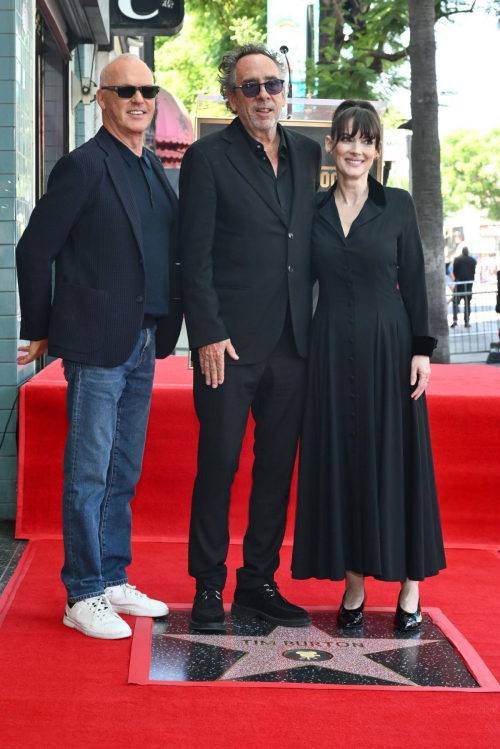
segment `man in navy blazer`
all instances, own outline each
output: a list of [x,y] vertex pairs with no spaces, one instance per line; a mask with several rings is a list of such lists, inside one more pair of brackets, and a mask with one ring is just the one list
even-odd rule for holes
[[[38,203],[16,250],[21,310],[21,338],[31,342],[22,348],[18,363],[27,364],[46,352],[62,358],[66,380],[69,429],[64,458],[63,527],[65,559],[62,574],[68,597],[63,623],[92,637],[111,640],[131,636],[131,630],[119,613],[156,617],[168,614],[167,605],[149,598],[128,583],[126,569],[131,561],[131,502],[141,470],[156,358],[164,358],[175,348],[182,320],[178,247],[178,200],[165,175],[160,159],[143,147],[143,132],[152,120],[157,92],[150,69],[133,54],[116,58],[102,71],[97,100],[103,112],[103,126],[92,140],[60,159],[49,176],[47,192]],[[52,265],[55,260],[55,286],[52,300]]]

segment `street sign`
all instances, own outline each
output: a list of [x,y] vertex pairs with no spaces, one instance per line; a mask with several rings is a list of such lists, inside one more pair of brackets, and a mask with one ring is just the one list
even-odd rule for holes
[[383,137],[384,161],[400,161],[408,158],[408,149],[407,145],[408,133],[410,131],[403,129],[384,129]]
[[184,0],[110,0],[110,23],[112,33],[116,35],[139,36],[145,37],[152,36],[171,36],[176,34],[181,30],[184,16]]

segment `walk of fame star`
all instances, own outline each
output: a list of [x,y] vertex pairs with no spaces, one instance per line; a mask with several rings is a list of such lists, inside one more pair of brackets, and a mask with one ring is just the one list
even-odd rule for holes
[[[315,626],[301,628],[276,627],[264,637],[257,635],[173,634],[164,633],[160,636],[171,640],[180,640],[214,646],[243,655],[218,678],[219,681],[233,681],[246,677],[257,677],[262,674],[313,666],[368,677],[397,685],[416,686],[414,682],[370,658],[371,654],[400,650],[439,643],[444,640],[428,639],[404,639],[374,638],[338,639]],[[291,657],[289,653],[295,653],[296,657]]]

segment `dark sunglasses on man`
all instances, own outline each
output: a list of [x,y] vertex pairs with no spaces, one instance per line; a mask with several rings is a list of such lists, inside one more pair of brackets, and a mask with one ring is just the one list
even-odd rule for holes
[[267,93],[272,96],[276,95],[282,92],[285,81],[280,79],[272,79],[262,83],[254,82],[248,82],[236,87],[240,89],[246,98],[254,98],[259,95],[261,87],[264,86]]
[[119,85],[115,86],[101,86],[101,90],[108,90],[113,91],[122,99],[132,99],[136,92],[139,91],[144,99],[155,99],[159,92],[160,87],[155,85],[145,85],[141,86],[125,85]]

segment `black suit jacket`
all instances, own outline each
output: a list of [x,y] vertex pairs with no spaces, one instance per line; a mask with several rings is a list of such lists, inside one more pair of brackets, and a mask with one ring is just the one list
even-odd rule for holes
[[183,159],[180,176],[181,241],[183,296],[189,340],[192,349],[230,338],[240,358],[238,362],[228,358],[229,364],[248,364],[260,361],[272,352],[281,335],[289,298],[296,345],[300,355],[306,358],[312,308],[310,248],[311,229],[321,161],[320,145],[286,127],[284,131],[294,179],[293,203],[289,222],[280,206],[271,180],[264,174],[238,123],[234,121],[227,128],[196,141],[187,151]]
[[[50,174],[47,191],[35,208],[17,248],[17,264],[21,310],[20,338],[30,340],[49,339],[49,354],[90,365],[110,367],[122,365],[131,354],[137,341],[144,319],[145,272],[140,219],[134,196],[119,152],[105,127],[101,128],[95,137],[59,160]],[[158,358],[169,356],[176,344],[182,321],[178,240],[178,199],[165,176],[161,161],[150,152],[152,166],[162,182],[173,207],[175,217],[170,244],[170,294],[169,317],[158,321],[156,340]],[[52,266],[55,260],[55,288],[52,302]]]

